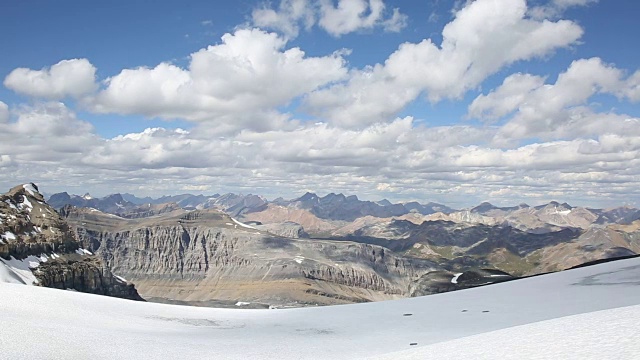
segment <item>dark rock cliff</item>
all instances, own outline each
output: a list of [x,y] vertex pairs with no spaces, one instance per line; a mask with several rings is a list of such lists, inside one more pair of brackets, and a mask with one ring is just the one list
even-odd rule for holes
[[73,289],[81,292],[122,298],[143,301],[136,290],[134,285],[113,275],[103,264],[99,259],[93,256],[89,256],[78,260],[68,259],[56,259],[41,263],[33,272],[38,280],[37,285],[51,288],[64,289]]

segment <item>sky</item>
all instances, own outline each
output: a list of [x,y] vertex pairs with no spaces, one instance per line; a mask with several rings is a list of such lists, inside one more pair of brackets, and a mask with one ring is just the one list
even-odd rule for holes
[[496,204],[539,204],[554,200],[590,207],[640,206],[640,53],[634,33],[640,2],[617,0],[445,0],[420,2],[404,0],[288,0],[235,2],[120,0],[106,2],[26,0],[0,3],[0,186],[7,190],[18,183],[35,182],[45,194],[63,191],[100,196],[122,191],[146,197],[184,193],[247,193],[294,198],[309,190],[320,195],[332,192],[358,195],[360,199],[435,202],[464,208],[486,200]]

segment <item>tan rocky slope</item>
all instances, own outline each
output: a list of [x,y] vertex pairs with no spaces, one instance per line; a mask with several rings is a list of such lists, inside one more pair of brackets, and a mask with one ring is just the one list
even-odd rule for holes
[[225,214],[213,209],[189,211],[181,210],[142,219],[127,219],[85,208],[65,207],[61,212],[75,229],[82,245],[102,258],[113,271],[134,282],[143,296],[195,302],[216,300],[252,302],[257,301],[276,305],[305,304],[333,304],[391,299],[409,296],[410,283],[425,273],[442,268],[429,261],[402,258],[385,248],[368,244],[307,239],[296,239],[280,237],[238,222]]
[[83,292],[141,300],[133,285],[114,276],[101,260],[81,248],[73,233],[67,224],[45,201],[34,184],[25,184],[13,188],[6,194],[0,196],[0,265],[7,281],[63,289],[71,289]]
[[370,224],[359,229],[347,238],[353,241],[376,244],[389,248],[401,255],[430,259],[441,264],[452,271],[479,268],[492,268],[501,270],[516,276],[531,275],[552,271],[564,270],[586,262],[631,255],[640,253],[640,232],[635,224],[625,225],[593,225],[586,229],[568,228],[553,232],[533,233],[506,226],[490,226],[481,224],[459,223],[447,221],[427,221],[417,225],[408,221],[392,220],[385,223]]

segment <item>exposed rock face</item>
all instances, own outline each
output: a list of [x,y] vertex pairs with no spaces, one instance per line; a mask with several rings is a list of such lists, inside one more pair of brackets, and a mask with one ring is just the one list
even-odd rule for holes
[[640,253],[640,231],[628,229],[628,232],[622,231],[618,225],[612,225],[605,227],[593,227],[581,234],[575,241],[558,244],[554,246],[542,249],[538,252],[540,259],[539,272],[545,272],[563,270],[585,263],[597,260],[626,256]]
[[13,258],[20,260],[32,255],[41,260],[32,271],[37,281],[36,285],[64,289],[72,289],[78,291],[137,300],[142,300],[133,285],[112,275],[109,269],[96,257],[81,249],[73,231],[69,227],[65,220],[48,205],[34,184],[25,184],[13,188],[6,194],[0,196],[0,257],[6,260]]
[[265,231],[278,236],[289,238],[309,238],[309,234],[306,233],[304,229],[301,225],[290,221],[282,223],[276,223],[260,225],[256,225],[255,227],[260,230]]
[[0,195],[0,257],[7,259],[10,255],[20,259],[30,255],[38,255],[55,251],[72,252],[77,249],[78,245],[65,221],[61,219],[59,215],[45,203],[44,199],[32,183],[13,187],[8,193]]
[[556,232],[533,233],[516,229],[509,226],[489,226],[481,224],[458,223],[443,221],[429,221],[418,225],[408,221],[393,220],[386,223],[376,223],[364,226],[346,239],[383,246],[402,254],[436,260],[450,271],[476,267],[493,267],[518,276],[568,269],[581,263],[618,256],[625,256],[640,252],[640,232],[632,225],[591,226],[586,230],[568,227]]
[[250,221],[258,221],[265,225],[274,224],[278,224],[289,221],[299,224],[310,234],[317,237],[318,235],[329,234],[335,229],[345,225],[347,223],[322,219],[311,213],[308,209],[300,209],[274,204],[270,204],[263,211],[247,213],[243,215],[243,219]]
[[281,305],[296,303],[329,304],[390,299],[407,296],[410,282],[424,273],[438,268],[433,262],[404,259],[379,246],[347,242],[295,239],[278,237],[250,226],[240,225],[225,214],[212,210],[187,212],[180,211],[151,219],[124,219],[85,209],[76,209],[65,212],[69,222],[75,226],[82,245],[104,259],[113,271],[134,281],[143,296],[189,301],[228,300],[258,301]]
[[134,300],[143,300],[136,291],[134,285],[114,276],[108,268],[104,267],[101,261],[95,257],[91,256],[86,256],[80,259],[72,259],[67,256],[63,256],[60,258],[46,261],[41,263],[33,272],[38,281],[37,285],[46,287],[62,289],[73,289],[82,292],[116,297]]
[[410,290],[412,296],[420,296],[451,291],[463,289],[495,283],[508,281],[516,278],[507,273],[491,269],[477,269],[456,274],[444,271],[436,271],[425,274],[417,281],[412,284]]
[[597,224],[631,224],[636,220],[640,219],[640,210],[625,206],[612,209],[602,210],[592,210],[598,215],[598,219],[596,221]]
[[32,184],[25,184],[13,188],[7,193],[0,196],[0,257],[7,259],[11,256],[20,259],[30,255],[39,255],[43,253],[60,252],[74,252],[78,247],[72,232],[64,220],[50,207],[44,202],[44,198],[38,191],[36,186]]
[[181,208],[177,203],[166,203],[164,204],[148,204],[139,206],[128,210],[120,215],[127,218],[142,218],[159,215],[172,212]]

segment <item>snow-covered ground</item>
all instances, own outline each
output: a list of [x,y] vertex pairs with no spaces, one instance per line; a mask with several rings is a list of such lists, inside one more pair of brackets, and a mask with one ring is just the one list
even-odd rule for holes
[[12,284],[0,284],[0,355],[11,359],[56,358],[127,359],[208,358],[225,359],[347,359],[362,358],[399,359],[634,359],[640,352],[640,343],[634,340],[640,315],[640,257],[489,286],[417,298],[374,303],[328,307],[268,310],[200,308],[136,302],[86,294]]

